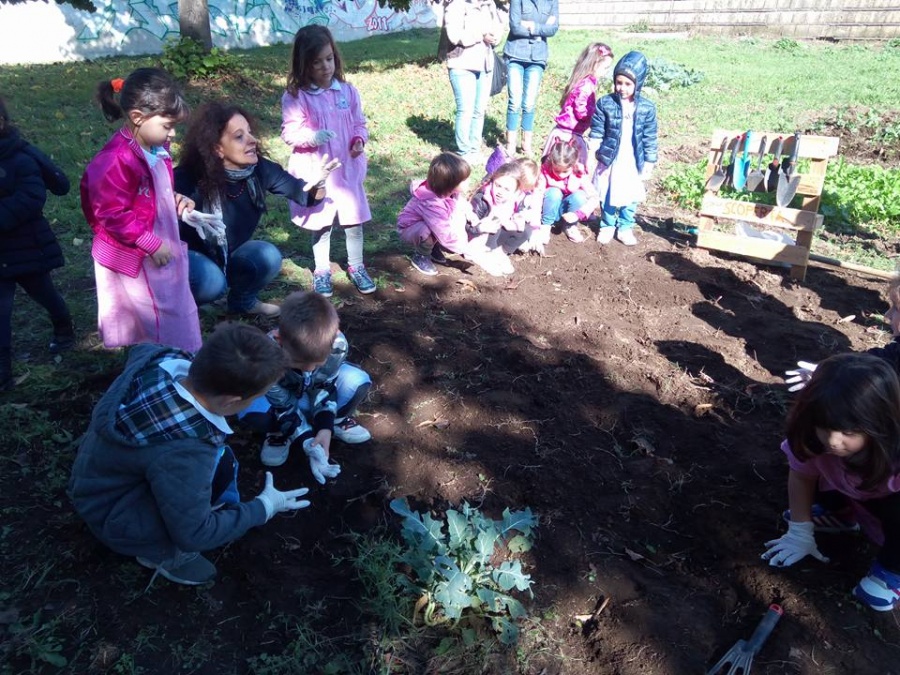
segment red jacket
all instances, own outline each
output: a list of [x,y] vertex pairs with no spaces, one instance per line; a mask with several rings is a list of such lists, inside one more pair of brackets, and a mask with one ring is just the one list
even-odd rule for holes
[[[140,146],[129,131],[124,127],[116,132],[100,152],[94,157],[85,170],[80,186],[82,209],[86,219],[95,235],[92,247],[92,256],[97,262],[111,270],[134,278],[138,276],[144,258],[153,253],[162,245],[162,241],[153,231],[156,218],[156,198],[151,172]],[[171,181],[172,177],[171,158],[159,159],[165,162]]]

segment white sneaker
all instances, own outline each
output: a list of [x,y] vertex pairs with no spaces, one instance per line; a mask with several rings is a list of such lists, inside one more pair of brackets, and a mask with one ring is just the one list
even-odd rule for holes
[[511,275],[515,273],[515,269],[508,255],[500,247],[491,252],[491,255],[496,262],[496,267],[503,275]]
[[571,242],[576,243],[581,243],[584,241],[584,237],[577,225],[578,224],[574,224],[566,227],[564,231],[566,236]]
[[361,425],[352,417],[349,416],[340,421],[336,421],[333,430],[333,435],[340,440],[348,444],[356,444],[363,443],[371,439],[371,433]]
[[602,245],[607,244],[611,242],[615,234],[615,227],[606,226],[600,228],[597,236],[597,242]]
[[262,302],[258,300],[253,307],[245,311],[244,314],[249,315],[256,315],[268,318],[276,318],[280,316],[281,310],[279,306],[271,303]]
[[632,228],[626,229],[619,229],[617,232],[617,239],[623,244],[627,246],[635,246],[637,243],[637,241]]
[[289,436],[276,433],[267,434],[266,438],[263,445],[260,456],[261,463],[266,466],[275,467],[283,465],[287,460],[292,442],[300,435],[299,429]]

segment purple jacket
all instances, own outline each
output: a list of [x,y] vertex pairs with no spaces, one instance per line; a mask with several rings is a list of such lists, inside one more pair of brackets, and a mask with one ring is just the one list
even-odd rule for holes
[[[137,278],[144,258],[154,253],[163,242],[153,231],[156,218],[156,198],[151,172],[140,146],[127,129],[123,127],[113,135],[104,147],[91,161],[86,168],[80,184],[82,211],[95,236],[92,247],[92,257],[104,267],[133,278]],[[172,175],[171,160],[166,157],[165,162],[171,179]]]

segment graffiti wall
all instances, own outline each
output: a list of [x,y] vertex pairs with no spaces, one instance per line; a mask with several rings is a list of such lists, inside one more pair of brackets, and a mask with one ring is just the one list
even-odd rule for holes
[[[97,12],[89,13],[50,1],[0,6],[0,64],[35,63],[78,60],[113,55],[159,53],[165,40],[178,36],[178,0],[95,0]],[[299,27],[314,23],[328,26],[339,41],[354,40],[372,35],[437,25],[430,0],[412,0],[410,12],[396,12],[387,7],[381,8],[376,0],[208,0],[214,46],[243,48],[289,42]]]

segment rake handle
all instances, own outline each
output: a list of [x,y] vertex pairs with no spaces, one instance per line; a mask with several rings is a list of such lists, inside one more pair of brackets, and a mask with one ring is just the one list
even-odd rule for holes
[[773,603],[756,628],[746,646],[747,650],[754,655],[759,651],[781,618],[784,612],[781,606]]

